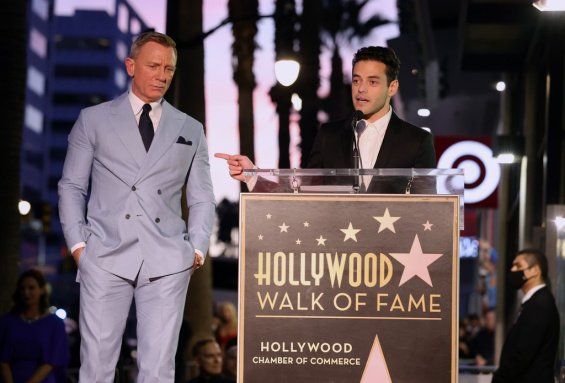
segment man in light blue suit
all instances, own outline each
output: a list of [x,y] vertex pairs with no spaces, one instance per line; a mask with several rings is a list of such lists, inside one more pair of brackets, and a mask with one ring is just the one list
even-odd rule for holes
[[[136,301],[138,382],[174,382],[174,360],[189,279],[193,272],[203,265],[214,217],[214,198],[210,176],[208,150],[202,125],[162,99],[173,78],[177,59],[175,43],[170,37],[156,32],[146,32],[137,38],[125,63],[127,71],[132,80],[131,89],[114,100],[82,110],[69,136],[69,146],[59,187],[59,210],[65,238],[79,269],[77,279],[80,283],[81,383],[112,382],[127,318],[132,299]],[[181,217],[181,196],[184,189],[189,210],[188,226]]]

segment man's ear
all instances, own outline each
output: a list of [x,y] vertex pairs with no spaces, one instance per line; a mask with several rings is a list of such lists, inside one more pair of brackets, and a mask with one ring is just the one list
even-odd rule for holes
[[126,70],[129,76],[133,78],[135,66],[135,62],[132,58],[128,57],[125,60],[125,64]]
[[399,81],[397,80],[393,80],[389,85],[388,89],[388,93],[389,97],[393,97],[397,92],[399,87]]
[[535,274],[535,275],[540,277],[541,280],[541,268],[538,264],[534,264],[531,269]]

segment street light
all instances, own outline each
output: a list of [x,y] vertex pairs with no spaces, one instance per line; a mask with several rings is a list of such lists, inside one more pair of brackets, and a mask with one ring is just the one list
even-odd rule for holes
[[522,136],[512,135],[500,135],[496,136],[493,144],[493,155],[496,159],[498,163],[503,164],[509,164],[514,163],[520,161],[524,154],[524,139]]
[[288,87],[294,83],[298,77],[300,69],[300,64],[296,60],[288,58],[277,60],[274,66],[275,70],[275,76],[277,81],[284,86]]
[[532,5],[540,11],[565,11],[565,2],[562,0],[533,0]]
[[20,215],[24,216],[28,214],[31,210],[31,205],[28,201],[24,200],[20,200],[18,203],[18,208]]

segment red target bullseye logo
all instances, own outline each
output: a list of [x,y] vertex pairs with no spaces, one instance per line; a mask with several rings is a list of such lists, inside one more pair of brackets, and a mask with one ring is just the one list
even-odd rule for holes
[[438,161],[437,168],[444,169],[458,168],[464,171],[465,186],[464,195],[465,203],[473,204],[481,201],[489,197],[495,191],[500,179],[500,166],[493,157],[491,148],[480,142],[467,140],[468,141],[460,141],[448,147],[442,154]]

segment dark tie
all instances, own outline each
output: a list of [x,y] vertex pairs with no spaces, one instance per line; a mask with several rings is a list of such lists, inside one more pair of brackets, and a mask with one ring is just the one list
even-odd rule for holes
[[143,104],[143,111],[140,117],[139,122],[139,128],[140,132],[146,151],[148,151],[154,136],[154,130],[152,122],[149,116],[149,113],[152,108],[150,104]]

